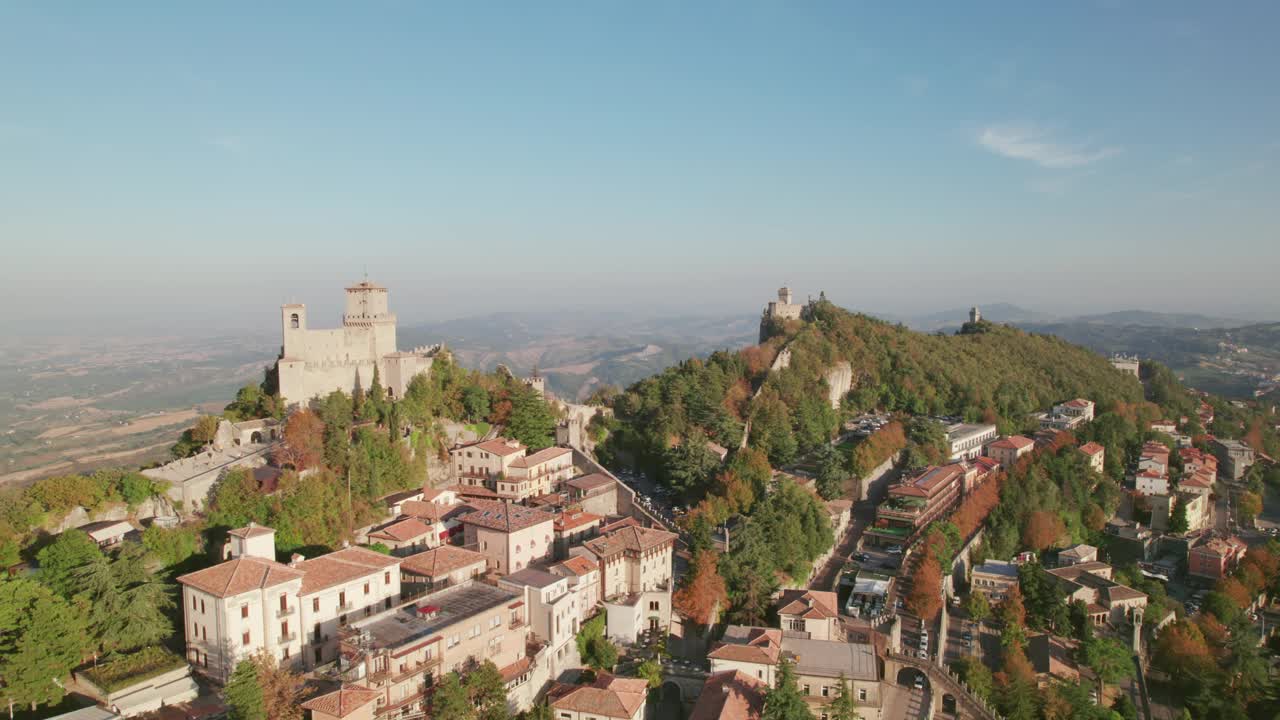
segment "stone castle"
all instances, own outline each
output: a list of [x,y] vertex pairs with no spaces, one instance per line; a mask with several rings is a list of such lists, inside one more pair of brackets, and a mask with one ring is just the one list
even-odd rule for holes
[[382,385],[392,398],[401,398],[413,376],[429,370],[440,346],[423,347],[407,352],[398,352],[396,341],[396,316],[388,310],[388,293],[386,288],[366,280],[347,288],[342,327],[334,329],[309,329],[307,323],[306,305],[286,304],[281,307],[283,349],[277,364],[280,395],[287,404],[303,403],[336,390],[352,393],[356,387],[370,388],[376,367]]

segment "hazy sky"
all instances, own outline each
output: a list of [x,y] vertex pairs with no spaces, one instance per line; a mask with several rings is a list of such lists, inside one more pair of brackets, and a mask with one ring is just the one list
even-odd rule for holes
[[388,286],[402,320],[448,318],[492,311],[583,307],[754,313],[782,281],[804,295],[821,289],[846,306],[912,312],[1003,300],[1060,313],[1129,308],[1280,315],[1280,93],[1279,4],[1178,2],[953,3],[737,2],[424,3],[4,3],[0,8],[0,291],[3,331],[274,327],[280,301],[308,301],[316,325],[336,322],[341,286],[364,272]]

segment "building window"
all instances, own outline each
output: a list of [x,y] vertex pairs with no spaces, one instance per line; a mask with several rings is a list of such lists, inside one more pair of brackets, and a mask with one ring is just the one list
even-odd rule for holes
[[660,601],[650,601],[649,606],[650,611],[660,611]]
[[193,595],[191,599],[192,603],[192,609],[194,612],[197,608],[197,598]]
[[823,697],[829,697],[829,686],[822,686],[821,691],[822,698]]
[[384,574],[384,584],[389,585],[391,584],[391,573],[387,570]]
[[341,591],[339,594],[339,606],[343,608],[347,606],[345,594],[345,591]]
[[363,587],[364,593],[366,595],[370,594],[370,583],[366,582]]
[[322,663],[323,657],[323,648],[319,647],[314,649],[314,663],[318,664]]
[[280,594],[280,611],[288,611],[288,599],[286,594]]
[[865,702],[867,699],[867,690],[864,688],[858,688],[858,700],[861,702]]
[[282,660],[288,660],[290,657],[290,649],[286,646],[282,651]]
[[207,626],[205,626],[201,628],[201,632],[202,640],[208,641],[207,640]]
[[200,604],[200,610],[202,614],[206,611],[205,608],[205,603],[203,599],[201,599]]
[[247,631],[242,634],[242,645],[247,646],[250,644],[250,632]]
[[806,684],[805,683],[802,687],[803,694],[807,696],[811,694],[811,692],[810,685]]
[[241,618],[249,618],[249,609],[247,604],[241,606]]
[[290,325],[291,329],[299,329],[300,325],[300,318],[298,313],[292,313],[290,317]]
[[312,604],[313,608],[313,612],[319,612],[320,608],[320,601],[318,597],[313,599],[313,603]]

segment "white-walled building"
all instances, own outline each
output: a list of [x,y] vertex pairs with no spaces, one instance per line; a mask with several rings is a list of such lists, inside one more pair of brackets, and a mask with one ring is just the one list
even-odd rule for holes
[[474,500],[469,503],[475,510],[457,518],[464,528],[464,545],[483,554],[488,558],[490,569],[505,575],[524,569],[532,562],[552,560],[554,552],[553,528],[555,516],[544,511],[503,501]]
[[584,556],[576,556],[550,566],[549,570],[553,573],[567,578],[570,590],[578,595],[577,606],[580,612],[579,621],[585,621],[595,614],[595,610],[600,600],[600,590],[599,567],[594,561]]
[[187,659],[197,670],[224,683],[238,661],[264,648],[284,666],[312,668],[336,657],[338,627],[391,606],[400,598],[400,560],[362,548],[348,548],[307,561],[297,554],[290,564],[275,562],[274,529],[252,525],[229,532],[228,561],[180,577]]
[[996,440],[990,443],[987,448],[987,455],[998,462],[1005,468],[1012,468],[1019,458],[1031,452],[1034,448],[1034,441],[1024,436],[1016,435]]
[[628,525],[605,535],[591,539],[571,551],[578,555],[594,557],[600,570],[601,582],[601,597],[605,604],[608,618],[606,632],[609,637],[627,642],[634,642],[646,632],[662,631],[670,627],[674,542],[677,535],[665,531]]
[[527,604],[526,616],[536,637],[547,643],[552,678],[558,678],[568,669],[581,667],[581,662],[576,641],[581,615],[579,596],[570,586],[570,578],[535,568],[526,568],[498,580],[499,587],[523,593]]
[[985,445],[997,437],[997,427],[993,424],[974,424],[959,423],[946,426],[946,432],[949,451],[949,459],[953,462],[961,460],[971,460],[983,454],[983,449]]

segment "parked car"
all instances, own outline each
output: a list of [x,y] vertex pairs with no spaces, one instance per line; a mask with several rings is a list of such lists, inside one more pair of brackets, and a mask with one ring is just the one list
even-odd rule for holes
[[892,545],[885,551],[889,554],[894,555],[899,555],[903,553],[903,548],[899,545]]
[[923,673],[917,673],[914,683],[914,688],[923,690],[924,686],[924,677]]

